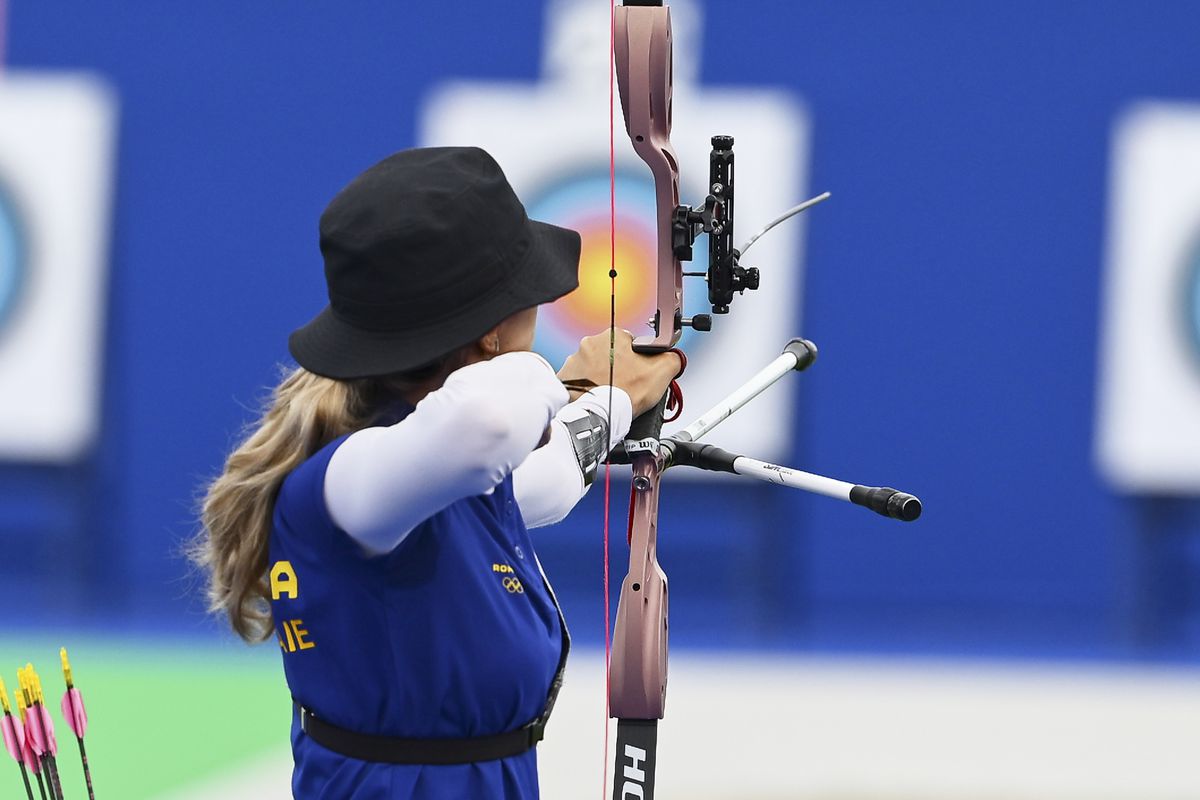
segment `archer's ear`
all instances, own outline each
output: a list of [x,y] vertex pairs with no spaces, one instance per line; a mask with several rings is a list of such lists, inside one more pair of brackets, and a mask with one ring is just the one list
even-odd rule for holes
[[478,349],[479,354],[485,359],[489,359],[499,354],[500,350],[500,326],[496,326],[475,341],[475,345]]

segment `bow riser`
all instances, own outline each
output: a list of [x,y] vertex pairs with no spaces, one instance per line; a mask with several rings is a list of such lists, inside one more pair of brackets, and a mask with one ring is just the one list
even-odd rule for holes
[[[618,719],[613,797],[653,800],[658,720],[664,716],[667,669],[667,579],[656,558],[659,482],[665,464],[659,443],[666,397],[656,410],[636,419],[625,445],[634,471],[629,523],[630,566],[621,589],[610,659],[609,714]],[[656,293],[652,335],[634,338],[633,350],[652,353],[669,351],[680,339],[683,325],[682,267],[673,236],[680,207],[678,162],[670,140],[672,121],[672,42],[670,13],[660,0],[625,0],[625,5],[614,9],[614,62],[626,127],[636,153],[652,171],[656,202]]]
[[652,6],[621,6],[615,9],[615,67],[626,128],[635,151],[651,170],[655,187],[657,230],[656,265],[657,286],[653,336],[636,337],[633,349],[644,352],[661,352],[674,346],[682,334],[682,266],[672,247],[672,228],[675,211],[679,204],[679,177],[678,162],[670,140],[672,121],[672,46],[670,13],[664,5]]

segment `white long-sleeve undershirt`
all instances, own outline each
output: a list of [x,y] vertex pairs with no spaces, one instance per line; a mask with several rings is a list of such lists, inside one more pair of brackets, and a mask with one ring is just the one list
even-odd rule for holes
[[[324,498],[333,522],[371,553],[386,553],[398,545],[418,524],[459,499],[489,492],[510,473],[514,473],[514,493],[529,528],[560,521],[587,491],[565,424],[590,410],[602,416],[607,412],[609,386],[595,389],[569,405],[567,392],[549,364],[535,353],[509,353],[457,370],[448,377],[444,385],[421,400],[410,415],[395,425],[357,430],[333,453],[325,475]],[[623,437],[631,423],[632,409],[626,392],[613,388],[610,445]],[[552,437],[546,446],[534,450],[550,424]]]

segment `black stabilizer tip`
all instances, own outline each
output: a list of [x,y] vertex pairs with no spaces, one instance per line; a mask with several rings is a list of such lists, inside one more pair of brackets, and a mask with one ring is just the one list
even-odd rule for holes
[[794,368],[797,371],[802,371],[806,369],[814,363],[817,357],[818,351],[816,345],[808,340],[797,338],[791,340],[783,350],[783,353],[792,353],[796,358],[796,364]]
[[922,513],[922,505],[918,497],[887,487],[854,486],[850,493],[851,502],[870,509],[881,515],[908,522],[916,520]]
[[888,501],[889,516],[893,518],[908,522],[914,521],[920,517],[923,509],[921,502],[917,497],[901,492],[897,492]]

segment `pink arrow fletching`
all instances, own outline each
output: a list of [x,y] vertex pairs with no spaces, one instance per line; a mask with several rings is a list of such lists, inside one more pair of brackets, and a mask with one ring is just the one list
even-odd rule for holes
[[42,728],[46,750],[53,756],[57,756],[57,745],[53,722],[49,711],[44,704],[39,704],[37,707],[42,723]]
[[46,742],[41,717],[36,706],[28,708],[27,712],[25,728],[26,742],[38,757],[46,752]]
[[64,718],[76,737],[82,739],[85,735],[88,721],[83,699],[78,689],[72,688],[64,693],[61,705],[61,710]]
[[19,721],[10,715],[6,715],[0,721],[5,747],[12,758],[18,762],[22,760],[24,748],[24,738],[23,729]]
[[38,756],[33,747],[32,737],[26,735],[24,742],[23,756],[26,767],[31,771],[35,773],[39,771],[39,765]]

